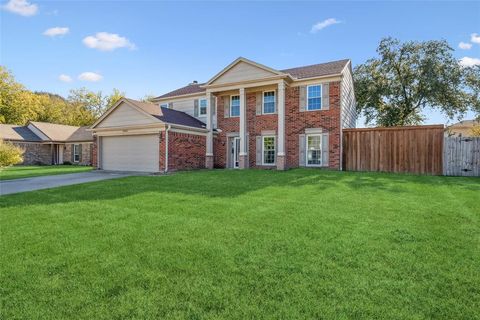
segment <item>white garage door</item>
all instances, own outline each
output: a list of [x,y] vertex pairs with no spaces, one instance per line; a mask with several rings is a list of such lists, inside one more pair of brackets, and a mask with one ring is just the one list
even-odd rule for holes
[[131,136],[125,136],[103,137],[101,145],[102,151],[101,155],[102,169],[107,170],[127,171],[158,172],[159,170],[159,140],[158,135],[133,135]]

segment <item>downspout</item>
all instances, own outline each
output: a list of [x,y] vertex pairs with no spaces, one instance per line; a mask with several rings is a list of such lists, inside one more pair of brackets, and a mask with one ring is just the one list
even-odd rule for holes
[[165,131],[165,164],[164,173],[167,173],[168,171],[168,144],[169,138],[168,133],[171,127],[171,125],[168,125]]

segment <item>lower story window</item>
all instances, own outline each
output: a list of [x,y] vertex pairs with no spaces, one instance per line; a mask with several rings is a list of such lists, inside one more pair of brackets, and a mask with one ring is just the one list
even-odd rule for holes
[[263,155],[263,161],[262,161],[264,165],[271,165],[275,164],[275,137],[273,136],[263,136],[263,152],[262,157]]
[[73,161],[75,162],[79,162],[80,160],[80,145],[76,144],[74,144],[73,147]]
[[307,150],[306,155],[307,159],[307,165],[315,166],[316,165],[321,165],[322,157],[322,152],[321,148],[322,142],[322,136],[320,135],[307,135],[306,140],[307,138],[306,144]]

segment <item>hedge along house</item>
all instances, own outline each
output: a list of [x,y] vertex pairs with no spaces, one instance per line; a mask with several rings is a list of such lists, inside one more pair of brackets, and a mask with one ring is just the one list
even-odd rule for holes
[[123,99],[98,120],[92,127],[95,137],[97,167],[104,169],[154,172],[201,168],[275,168],[281,170],[294,167],[305,166],[341,169],[342,145],[342,129],[355,127],[356,117],[354,91],[350,59],[282,70],[276,70],[244,58],[238,58],[205,83],[200,84],[195,81],[186,86],[155,98],[153,103],[144,103],[128,99]]
[[93,137],[91,132],[87,131],[87,127],[80,127],[40,122],[35,122],[31,121],[25,126],[16,125],[0,124],[0,139],[10,142],[24,150],[23,158],[24,158],[23,164],[28,165],[51,165],[67,163],[86,165],[92,165]]
[[91,128],[94,134],[94,164],[99,169],[119,171],[160,172],[205,168],[205,163],[207,130],[204,123],[194,117],[182,112],[167,108],[161,107],[155,104],[122,98],[100,118]]

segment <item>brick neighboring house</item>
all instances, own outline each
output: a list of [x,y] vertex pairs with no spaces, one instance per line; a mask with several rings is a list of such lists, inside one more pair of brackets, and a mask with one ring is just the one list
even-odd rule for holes
[[35,122],[31,121],[25,126],[4,124],[0,124],[0,139],[7,141],[24,149],[24,159],[23,164],[28,165],[47,165],[62,164],[68,162],[74,164],[87,165],[91,165],[92,161],[93,137],[91,132],[87,131],[87,127],[80,127],[40,122]]
[[122,99],[96,122],[91,129],[94,135],[94,163],[98,168],[110,170],[126,170],[156,172],[203,168],[275,168],[281,170],[297,167],[321,167],[340,170],[342,161],[342,129],[355,127],[356,117],[354,91],[350,59],[282,70],[276,70],[244,58],[238,58],[205,83],[193,82],[186,86],[155,98],[151,104],[130,99]]

